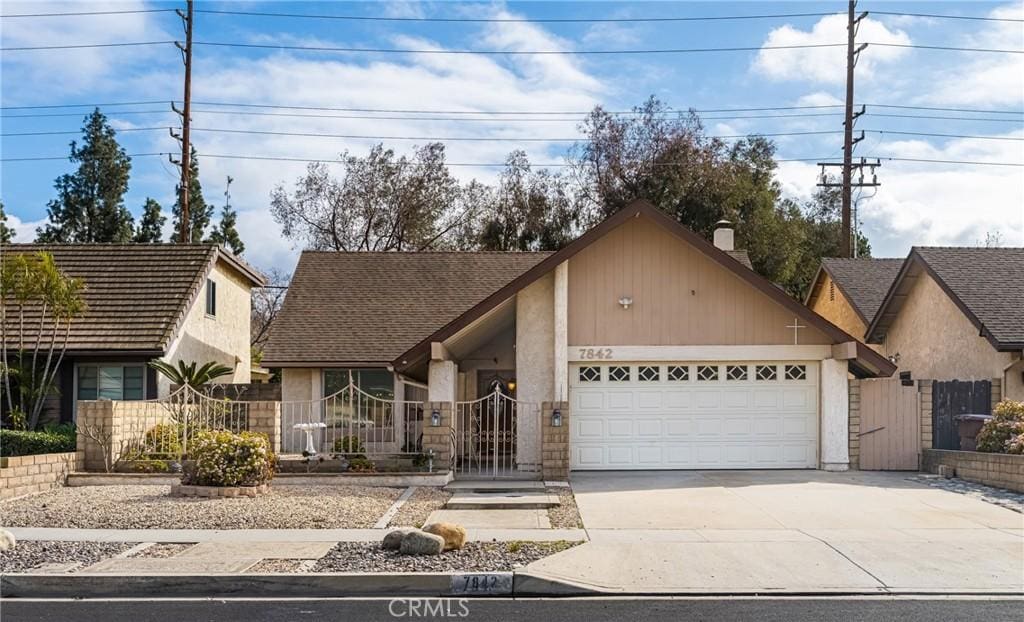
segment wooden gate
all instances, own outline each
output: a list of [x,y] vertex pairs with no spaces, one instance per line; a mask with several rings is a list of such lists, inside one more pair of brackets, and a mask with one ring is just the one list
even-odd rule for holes
[[934,381],[932,397],[933,445],[934,449],[961,450],[956,416],[964,414],[991,414],[991,382],[987,380],[971,381]]
[[917,470],[919,466],[920,438],[920,408],[919,395],[916,385],[903,386],[899,379],[870,379],[861,381],[860,400],[860,470]]

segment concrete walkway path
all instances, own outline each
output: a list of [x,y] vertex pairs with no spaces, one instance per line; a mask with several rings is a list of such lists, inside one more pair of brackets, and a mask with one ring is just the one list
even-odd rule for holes
[[718,593],[963,592],[1024,594],[1024,515],[983,501],[910,481],[901,473],[790,471],[692,472],[624,473],[574,473],[573,490],[590,542],[528,565],[529,573],[613,593]]
[[[172,529],[76,529],[54,528],[23,528],[13,527],[8,529],[17,540],[128,542],[190,543],[203,542],[364,542],[379,541],[388,530],[379,529],[243,529],[233,530]],[[479,528],[466,530],[469,541],[577,541],[586,540],[586,532],[581,529],[492,529]]]

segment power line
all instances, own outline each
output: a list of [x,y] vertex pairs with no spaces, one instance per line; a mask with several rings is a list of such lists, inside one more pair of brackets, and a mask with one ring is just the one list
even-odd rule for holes
[[[560,114],[588,114],[592,111],[552,110],[468,111],[464,110],[353,108],[231,102],[195,101],[193,103],[211,106],[225,106],[282,109],[357,112],[403,113],[416,114],[458,114],[473,115],[496,114],[551,115]],[[673,114],[679,112],[692,110],[698,113],[711,113],[842,108],[843,104],[823,105],[771,106],[757,107],[704,108],[677,106],[661,114]],[[0,110],[21,110],[144,105],[155,105],[181,102],[173,98],[160,100],[36,105],[14,106],[0,106]],[[1016,110],[1005,110],[905,105],[874,103],[862,103],[868,107],[987,114],[1005,114],[1024,115],[1024,109]],[[630,110],[607,110],[608,114],[624,115],[631,114],[646,114],[642,111]]]
[[[15,137],[34,136],[57,135],[65,135],[80,134],[82,130],[59,131],[16,132],[4,133],[0,134],[0,137]],[[128,132],[165,130],[173,129],[169,126],[160,126],[156,127],[148,127],[128,128],[116,129],[116,133]]]
[[1024,22],[1024,19],[1010,18],[998,18],[983,16],[957,15],[941,14],[914,13],[904,12],[877,11],[873,10],[869,12],[874,15],[902,16],[903,17],[917,17],[943,19],[984,21],[997,22],[1012,22],[1017,23]]
[[934,50],[968,52],[999,53],[1024,54],[1024,50],[1016,49],[969,48],[965,47],[960,47],[933,45],[911,44],[867,42],[868,46],[921,49]]
[[164,41],[132,42],[97,43],[93,44],[75,44],[40,46],[31,46],[9,47],[0,48],[0,52],[31,51],[59,50],[64,49],[75,49],[98,48],[151,46],[156,45],[166,45],[176,43],[172,40]]
[[804,49],[839,47],[846,44],[803,44],[768,46],[745,46],[702,48],[667,48],[616,50],[480,50],[435,48],[423,49],[337,47],[325,46],[303,46],[272,44],[251,44],[222,42],[196,41],[195,45],[256,49],[267,49],[323,52],[427,54],[448,55],[625,55],[697,53]]
[[862,131],[870,133],[903,135],[948,138],[971,139],[988,140],[1015,141],[1024,141],[1024,137],[987,136],[940,133],[916,132],[890,130],[866,129]]
[[[343,160],[328,158],[304,158],[296,157],[217,154],[203,153],[200,157],[209,158],[266,161],[282,161],[316,163],[344,163]],[[929,163],[974,165],[1012,167],[1024,167],[1024,163],[954,160],[874,156],[878,160]],[[58,160],[66,160],[69,156],[45,156],[41,157],[28,157],[0,158],[0,162],[16,162]],[[458,162],[446,162],[444,166],[455,167],[506,167],[508,162],[488,163]],[[777,162],[819,162],[825,160],[835,160],[835,158],[782,158],[773,160]],[[573,163],[563,162],[535,163],[530,166],[541,168],[571,167]],[[154,153],[144,153],[128,154],[129,157],[148,157],[173,155],[169,152],[156,152]],[[658,162],[649,164],[653,166],[681,166],[689,163],[679,162]]]
[[175,9],[146,9],[124,10],[93,11],[87,12],[73,12],[39,13],[7,14],[0,15],[0,18],[28,18],[51,17],[105,15],[136,14],[170,12]]

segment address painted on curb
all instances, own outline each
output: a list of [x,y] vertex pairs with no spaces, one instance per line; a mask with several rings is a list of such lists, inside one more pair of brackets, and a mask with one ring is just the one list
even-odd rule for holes
[[458,595],[508,595],[512,593],[513,587],[513,573],[475,573],[455,575],[451,576],[451,593]]

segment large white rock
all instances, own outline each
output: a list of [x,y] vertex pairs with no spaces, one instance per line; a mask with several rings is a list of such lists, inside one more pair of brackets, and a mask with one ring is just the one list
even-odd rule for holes
[[16,545],[16,539],[9,531],[0,529],[0,552],[5,552],[14,549]]
[[399,550],[402,541],[407,534],[417,530],[413,528],[400,528],[388,532],[384,537],[382,541],[381,548],[385,550]]
[[445,540],[443,537],[417,530],[406,534],[403,538],[400,545],[399,552],[404,555],[437,555],[441,553],[445,545]]

